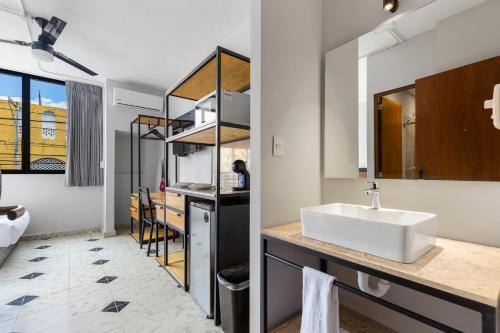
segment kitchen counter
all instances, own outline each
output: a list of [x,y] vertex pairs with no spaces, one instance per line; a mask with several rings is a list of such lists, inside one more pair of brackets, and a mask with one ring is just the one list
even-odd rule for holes
[[261,230],[262,235],[268,238],[279,240],[360,265],[407,280],[471,300],[494,308],[498,308],[500,287],[500,248],[486,246],[441,238],[437,239],[435,247],[425,255],[412,264],[405,264],[389,260],[308,238],[303,236],[300,223],[294,223]]
[[[194,190],[187,188],[167,187],[166,191],[174,193],[206,199],[211,200],[215,200],[216,196],[216,192],[215,189],[203,190]],[[221,189],[220,193],[222,198],[226,197],[243,196],[248,196],[250,192],[249,190],[241,191],[235,191],[231,189]]]

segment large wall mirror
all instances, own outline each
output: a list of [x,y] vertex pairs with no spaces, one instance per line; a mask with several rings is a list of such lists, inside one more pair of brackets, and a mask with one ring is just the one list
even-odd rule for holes
[[500,20],[497,16],[500,12],[500,0],[437,0],[415,11],[394,16],[393,20],[351,42],[329,52],[325,56],[324,172],[325,178],[351,178],[368,177],[372,178],[500,181],[500,131],[493,126],[492,111],[485,109],[485,101],[492,99],[495,84],[500,84]]

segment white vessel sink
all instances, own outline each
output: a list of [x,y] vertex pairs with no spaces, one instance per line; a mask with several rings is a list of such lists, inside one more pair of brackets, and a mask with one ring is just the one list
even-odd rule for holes
[[432,249],[435,243],[437,224],[436,214],[388,209],[383,209],[376,210],[369,207],[339,203],[331,204],[301,209],[301,219],[303,236],[388,259],[404,263],[412,263]]

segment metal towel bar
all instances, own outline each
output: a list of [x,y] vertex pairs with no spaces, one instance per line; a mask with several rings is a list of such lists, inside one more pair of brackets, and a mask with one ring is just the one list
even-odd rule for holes
[[[400,306],[362,291],[347,284],[341,282],[335,279],[334,284],[339,288],[347,291],[374,302],[385,307],[411,318],[425,324],[444,332],[461,333],[462,331],[457,330],[451,327],[419,314]],[[268,253],[264,253],[266,257],[270,258],[281,263],[300,271],[302,272],[303,266],[298,265],[287,260],[274,255]],[[322,271],[326,272],[326,265],[322,265]]]

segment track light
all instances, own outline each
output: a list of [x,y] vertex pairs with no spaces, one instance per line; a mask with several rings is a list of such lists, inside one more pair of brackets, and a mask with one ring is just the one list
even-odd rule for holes
[[394,13],[398,10],[399,4],[399,0],[383,0],[383,6],[384,10]]

